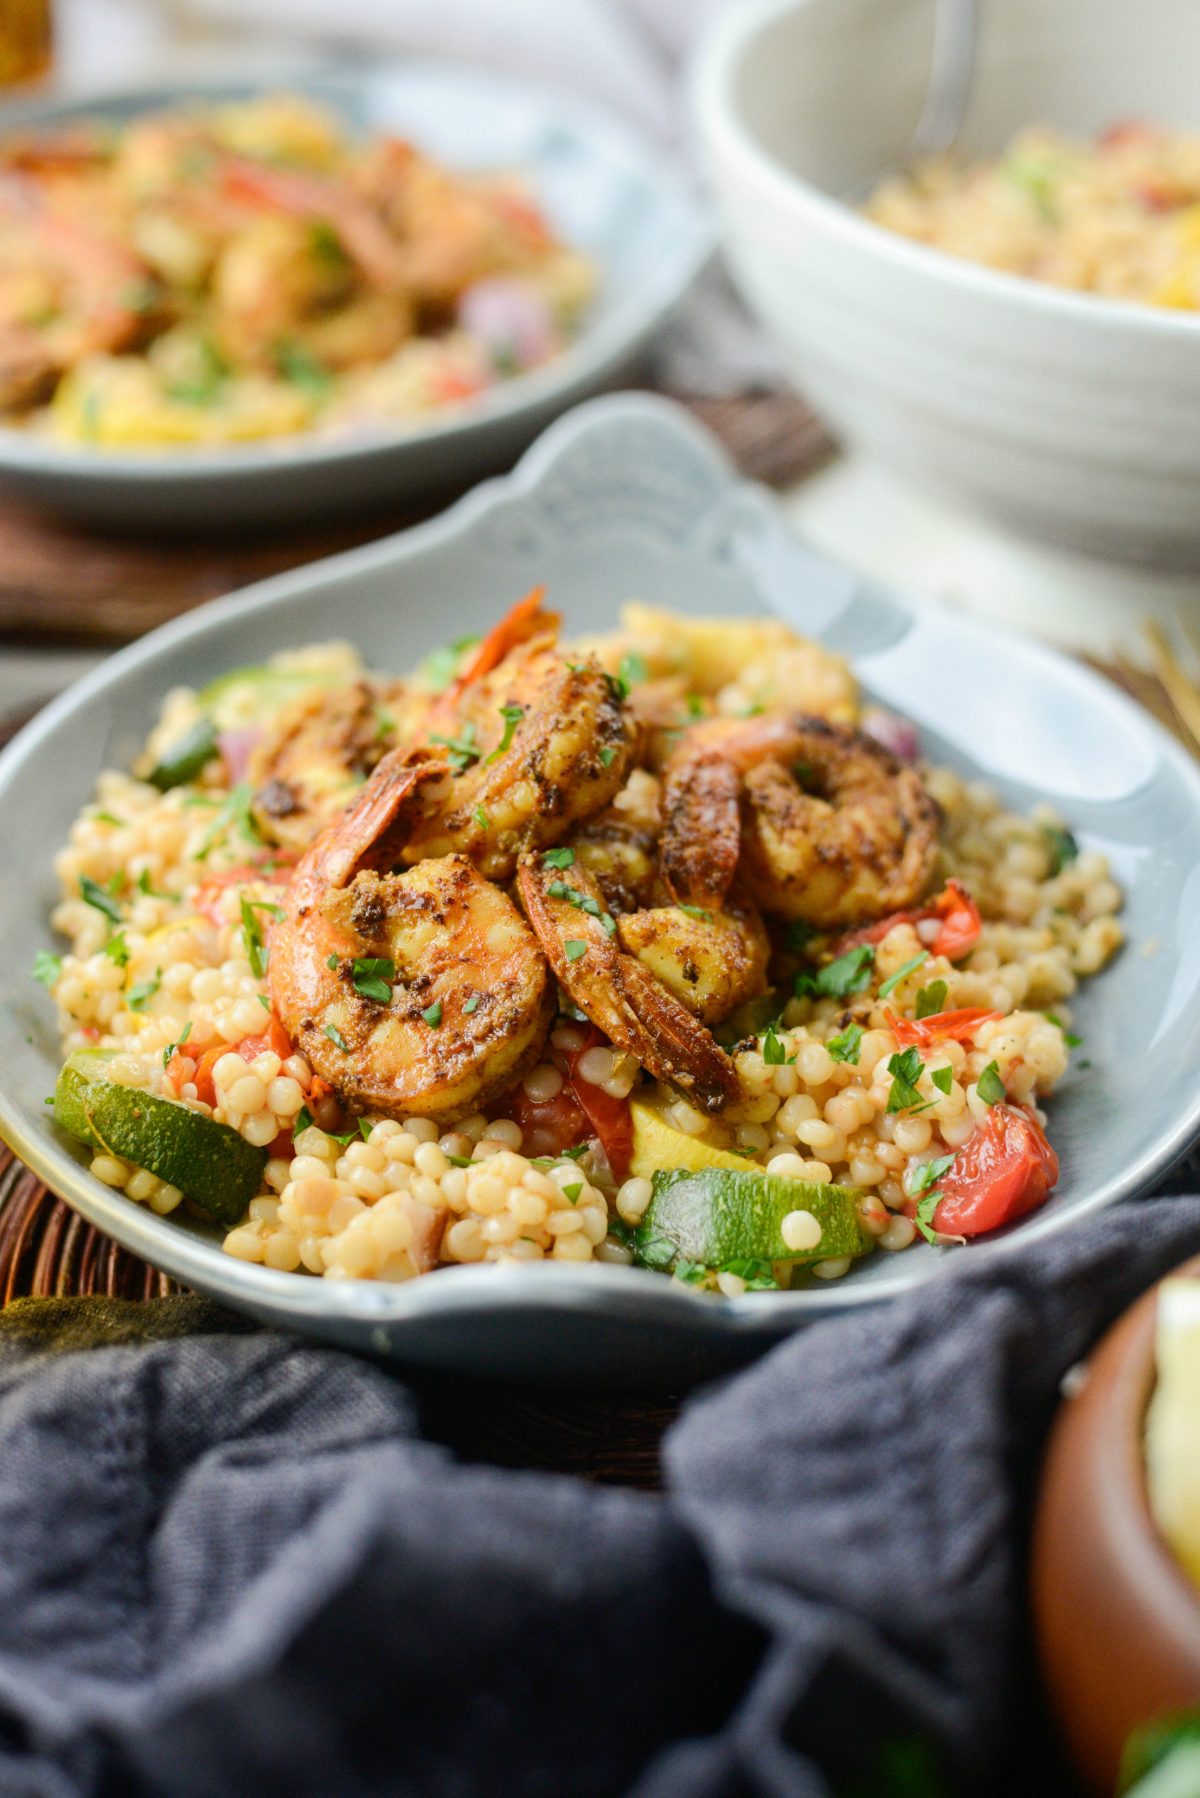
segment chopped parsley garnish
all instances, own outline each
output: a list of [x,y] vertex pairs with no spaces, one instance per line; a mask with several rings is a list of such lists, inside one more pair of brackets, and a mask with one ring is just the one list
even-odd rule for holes
[[247,840],[257,844],[264,840],[252,813],[253,791],[248,783],[240,783],[231,790],[214,821],[212,830],[196,853],[195,859],[204,860],[230,828],[236,827]]
[[122,910],[111,893],[101,886],[90,876],[83,874],[80,879],[80,893],[85,902],[105,915],[113,924],[122,923]]
[[98,810],[92,815],[95,820],[117,827],[123,827],[126,821],[112,813],[104,810]]
[[524,707],[513,704],[500,707],[500,712],[505,721],[505,729],[501,741],[486,759],[485,765],[489,765],[499,759],[509,748],[517,727],[524,715]]
[[396,731],[396,721],[393,715],[382,708],[376,708],[375,715],[376,730],[375,735],[377,741],[384,741]]
[[929,958],[928,950],[923,950],[905,963],[880,985],[877,993],[880,998],[887,998],[902,981],[924,964]]
[[1007,1096],[1006,1089],[999,1073],[997,1061],[993,1060],[984,1069],[979,1076],[976,1084],[979,1097],[990,1106],[1004,1101]]
[[216,729],[210,718],[202,717],[173,743],[146,779],[162,793],[195,780],[206,765],[220,754]]
[[451,1165],[458,1168],[468,1168],[474,1165],[472,1157],[466,1156],[459,1156],[450,1154],[447,1158]]
[[61,973],[62,965],[62,955],[43,950],[36,953],[31,972],[33,977],[49,989],[56,983]]
[[936,1185],[953,1164],[954,1158],[952,1154],[926,1162],[906,1176],[903,1186],[907,1196],[918,1200],[915,1221],[919,1230],[931,1242],[936,1241],[936,1233],[932,1226],[935,1211],[942,1196]]
[[749,1290],[778,1290],[778,1283],[774,1278],[771,1262],[762,1259],[742,1258],[725,1263],[720,1271],[744,1280]]
[[564,948],[568,961],[575,962],[586,953],[587,945],[586,941],[572,939],[564,942]]
[[445,691],[455,679],[462,654],[480,641],[478,635],[467,635],[431,653],[421,666],[419,677],[423,685],[435,692]]
[[574,851],[568,847],[560,847],[545,851],[542,857],[542,861],[545,866],[561,870],[573,865],[575,858]]
[[688,693],[685,697],[685,701],[688,717],[693,720],[702,719],[705,715],[705,705],[703,697],[696,693]]
[[421,1016],[425,1023],[432,1028],[438,1027],[442,1023],[443,1009],[443,1004],[442,1000],[437,1000],[422,1011]]
[[157,970],[153,979],[137,984],[126,993],[127,1002],[131,1010],[138,1012],[143,1010],[151,997],[159,990],[161,983],[161,970]]
[[777,1035],[775,1022],[771,1022],[767,1027],[762,1043],[762,1057],[765,1064],[769,1066],[791,1065],[796,1059],[795,1053],[789,1056],[785,1052],[785,1046]]
[[268,956],[261,920],[255,914],[260,911],[266,911],[275,920],[283,919],[284,913],[280,907],[270,901],[250,900],[243,896],[240,901],[240,911],[247,956],[253,975],[260,980],[266,975]]
[[595,898],[587,895],[559,880],[555,880],[548,883],[546,890],[549,897],[566,900],[571,906],[600,921],[609,937],[615,934],[616,926],[615,920],[606,912]]
[[475,993],[465,1002],[462,1008],[464,1014],[469,1015],[473,1014],[480,1004],[481,994]]
[[164,1069],[167,1068],[175,1052],[183,1047],[190,1037],[193,1022],[189,1019],[178,1039],[164,1048],[162,1060]]
[[622,1218],[611,1218],[608,1228],[608,1237],[625,1248],[632,1248],[634,1237],[633,1229]]
[[490,820],[487,814],[481,806],[476,806],[473,810],[472,817],[481,829],[487,830],[490,826]]
[[681,1259],[676,1261],[673,1271],[673,1277],[689,1285],[697,1285],[705,1283],[709,1277],[710,1270],[701,1264]]
[[797,997],[823,997],[846,998],[863,990],[869,984],[876,950],[869,944],[861,944],[850,948],[832,962],[816,970],[804,970],[795,977],[795,993]]
[[273,349],[273,357],[278,373],[290,384],[315,399],[323,398],[328,392],[332,383],[331,371],[302,343],[294,339],[284,339],[277,342]]
[[112,933],[104,946],[103,953],[119,967],[125,967],[128,963],[130,956],[124,930],[119,930]]
[[313,1116],[305,1104],[296,1116],[293,1128],[293,1140],[314,1124]]
[[842,1033],[827,1040],[825,1047],[832,1058],[836,1061],[853,1065],[858,1065],[860,1057],[860,1045],[864,1033],[862,1025],[851,1023]]
[[1046,1013],[1047,1020],[1058,1028],[1062,1034],[1067,1047],[1077,1047],[1081,1045],[1083,1040],[1081,1036],[1069,1030],[1055,1014]]
[[336,953],[331,953],[326,959],[326,966],[331,970],[336,971],[340,965],[340,960]]
[[944,1009],[947,992],[947,984],[945,980],[940,979],[931,983],[929,987],[919,989],[916,1001],[916,1019],[919,1021],[931,1016],[936,1016]]
[[917,1048],[913,1046],[891,1056],[887,1065],[888,1071],[894,1076],[886,1108],[889,1114],[919,1106],[923,1108],[931,1102],[924,1100],[916,1085],[924,1066]]
[[610,767],[616,756],[617,750],[612,747],[606,746],[599,749],[599,757],[601,762],[604,767]]
[[260,993],[256,996],[260,1004],[264,1009],[269,1011],[271,1008],[271,1001],[268,995]]
[[1042,836],[1050,858],[1049,877],[1053,878],[1062,872],[1063,868],[1075,860],[1079,853],[1079,845],[1072,832],[1064,827],[1056,825],[1047,825],[1042,827]]
[[350,1048],[338,1028],[331,1024],[324,1027],[324,1034],[338,1047],[346,1054],[350,1054]]
[[689,916],[700,921],[711,922],[712,918],[711,912],[699,906],[678,902],[677,908]]
[[473,722],[468,721],[462,728],[457,738],[431,733],[431,741],[444,746],[448,749],[450,763],[456,775],[460,775],[479,759],[480,752],[476,740],[476,730]]
[[648,670],[643,657],[638,652],[628,652],[621,660],[616,680],[617,696],[622,700],[626,698],[633,684],[645,681],[648,677]]
[[951,1067],[945,1066],[931,1071],[931,1081],[935,1088],[945,1095],[950,1093],[953,1083],[953,1071]]
[[562,1187],[563,1194],[574,1207],[583,1191],[583,1182],[578,1182]]
[[390,1004],[393,996],[392,983],[395,979],[395,962],[390,958],[378,957],[374,958],[353,958],[351,974],[352,982],[355,989],[361,996],[384,1005]]
[[786,935],[786,945],[789,951],[796,953],[801,953],[812,939],[816,932],[812,925],[801,919],[796,919],[789,924]]
[[144,895],[153,898],[167,900],[176,898],[177,896],[151,888],[149,870],[143,869],[139,875],[136,884],[139,891]]

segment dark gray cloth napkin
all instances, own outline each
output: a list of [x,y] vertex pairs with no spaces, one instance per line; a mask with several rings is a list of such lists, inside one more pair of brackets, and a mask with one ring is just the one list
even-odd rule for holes
[[[653,1496],[461,1462],[421,1435],[419,1401],[398,1377],[342,1354],[241,1327],[195,1301],[169,1312],[175,1339],[125,1343],[118,1313],[107,1345],[72,1353],[55,1319],[16,1309],[0,1339],[0,1791],[5,1794],[396,1795],[636,1794],[636,1798],[700,1798],[748,1793],[913,1798],[985,1790],[1016,1740],[1029,1750],[1029,1655],[1023,1632],[1023,1534],[1038,1456],[1063,1374],[1133,1295],[1200,1245],[1200,1198],[1174,1197],[1123,1207],[1006,1258],[957,1257],[947,1275],[906,1300],[811,1327],[687,1405],[665,1441],[666,1493]],[[1040,1789],[1029,1764],[1008,1792]]]

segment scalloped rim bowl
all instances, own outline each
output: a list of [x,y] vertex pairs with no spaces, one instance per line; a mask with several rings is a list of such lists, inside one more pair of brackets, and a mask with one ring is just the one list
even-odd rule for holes
[[[478,489],[436,520],[368,547],[273,579],[192,613],[124,650],[53,703],[0,755],[0,1135],[88,1220],[181,1281],[265,1320],[408,1361],[544,1380],[682,1380],[745,1357],[806,1320],[889,1297],[980,1255],[1032,1252],[1047,1233],[1150,1184],[1200,1130],[1200,942],[1193,927],[1200,890],[1200,773],[1159,727],[1099,677],[1041,647],[854,577],[799,544],[768,495],[736,479],[714,441],[677,406],[630,394],[594,401],[556,423],[508,477]],[[574,628],[602,629],[628,596],[711,616],[769,610],[854,657],[868,692],[917,721],[931,758],[986,777],[1018,808],[1049,796],[1088,845],[1106,850],[1127,893],[1131,948],[1080,994],[1077,1014],[1092,1066],[1072,1071],[1053,1103],[1052,1128],[1065,1173],[1048,1207],[1007,1234],[956,1253],[919,1245],[898,1256],[874,1255],[840,1282],[725,1301],[642,1271],[607,1266],[467,1267],[392,1286],[302,1278],[235,1261],[200,1227],[159,1218],[100,1184],[53,1126],[44,1105],[60,1063],[51,1005],[28,975],[36,949],[50,945],[54,855],[101,767],[128,765],[170,685],[199,683],[286,645],[342,634],[360,643],[369,662],[403,669],[444,639],[479,627],[538,579]],[[1138,1105],[1119,1103],[1133,1068],[1138,1070]]]
[[209,530],[326,517],[463,485],[510,462],[553,417],[629,369],[681,300],[712,252],[712,227],[675,172],[628,126],[572,95],[465,65],[411,59],[366,72],[300,70],[276,83],[215,78],[125,89],[68,100],[44,96],[0,107],[0,131],[99,115],[125,117],[192,100],[238,100],[279,85],[323,102],[355,129],[404,131],[433,154],[461,167],[511,167],[525,173],[564,239],[597,259],[600,285],[573,340],[548,363],[502,382],[476,402],[412,424],[388,421],[337,437],[307,433],[212,449],[102,451],[68,446],[0,425],[0,486],[73,517],[158,530],[183,524]]

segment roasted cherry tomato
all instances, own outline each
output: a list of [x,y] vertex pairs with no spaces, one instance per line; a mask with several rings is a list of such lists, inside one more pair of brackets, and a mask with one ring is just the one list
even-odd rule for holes
[[1058,1158],[1039,1125],[1024,1109],[1003,1102],[993,1106],[937,1184],[941,1196],[932,1221],[939,1234],[973,1237],[1009,1223],[1042,1206],[1057,1181],[1059,1172]]
[[1001,1013],[974,1007],[967,1007],[940,1012],[919,1020],[904,1019],[885,1007],[885,1016],[889,1027],[902,1048],[913,1046],[929,1047],[940,1041],[968,1042],[982,1023],[999,1019]]
[[520,1085],[509,1100],[510,1114],[522,1129],[522,1152],[530,1156],[559,1156],[567,1150],[587,1141],[591,1133],[587,1117],[577,1100],[569,1082],[565,1082],[559,1092],[548,1100],[533,1101]]
[[899,923],[919,924],[934,919],[942,921],[939,933],[929,947],[932,954],[956,961],[966,955],[978,939],[981,928],[981,918],[977,906],[960,883],[952,879],[938,896],[924,907],[895,912],[871,925],[853,931],[838,939],[833,948],[834,957],[864,943],[877,944]]

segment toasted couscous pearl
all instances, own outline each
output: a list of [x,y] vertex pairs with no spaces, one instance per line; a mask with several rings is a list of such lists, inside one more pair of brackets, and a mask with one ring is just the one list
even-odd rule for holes
[[129,1169],[123,1161],[106,1154],[101,1154],[94,1157],[90,1163],[90,1170],[94,1176],[107,1185],[117,1188],[123,1188],[129,1176]]
[[812,1212],[804,1209],[796,1209],[785,1214],[780,1223],[780,1234],[786,1247],[795,1252],[806,1252],[816,1248],[820,1242],[822,1234],[821,1225]]
[[544,1103],[554,1098],[562,1089],[564,1083],[562,1074],[553,1064],[547,1063],[534,1068],[523,1080],[523,1089],[533,1103]]
[[651,1180],[641,1177],[632,1177],[623,1183],[616,1195],[616,1207],[619,1214],[624,1221],[631,1224],[639,1223],[651,1199],[653,1191]]
[[849,1256],[829,1259],[815,1263],[811,1270],[815,1276],[824,1280],[834,1280],[842,1277],[850,1270],[851,1262]]
[[911,1246],[917,1234],[916,1224],[905,1215],[897,1215],[892,1217],[886,1227],[876,1238],[879,1247],[888,1252],[899,1252]]

